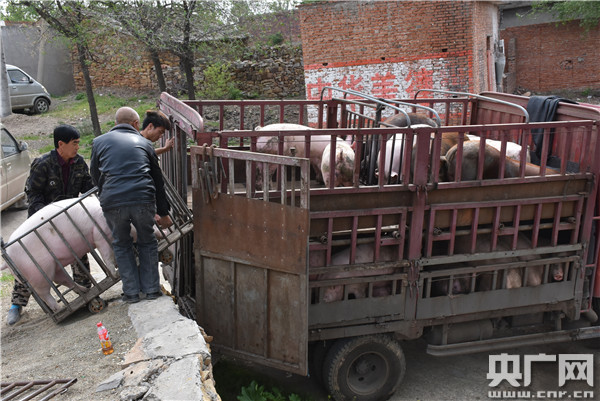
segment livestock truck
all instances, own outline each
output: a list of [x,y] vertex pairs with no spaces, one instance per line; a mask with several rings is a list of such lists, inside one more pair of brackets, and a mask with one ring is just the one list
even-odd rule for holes
[[[194,254],[177,268],[175,288],[183,307],[214,338],[213,351],[303,375],[318,376],[335,400],[386,400],[400,385],[406,368],[400,341],[425,338],[430,355],[450,355],[504,350],[520,346],[600,337],[597,316],[600,298],[599,255],[600,202],[598,196],[600,165],[600,110],[591,106],[561,102],[532,112],[529,97],[492,92],[477,94],[423,89],[412,99],[379,99],[350,90],[325,87],[319,100],[180,101],[164,93],[158,105],[175,122],[173,134],[196,144],[188,148],[189,168],[167,167],[193,205],[194,233],[189,249]],[[352,187],[325,187],[311,168],[311,148],[323,134],[332,145],[343,138],[355,146]],[[394,127],[385,123],[386,116],[418,112],[429,116],[439,127],[416,126]],[[508,170],[507,148],[510,142],[521,145],[516,170]],[[394,184],[385,176],[386,152],[400,163]],[[444,158],[443,142],[451,134],[455,139],[453,164]],[[268,123],[291,123],[309,126],[314,129],[268,130]],[[277,155],[257,152],[266,137],[274,142]],[[496,160],[488,161],[487,149],[492,140],[497,141]],[[468,157],[467,145],[474,134],[479,141]],[[530,156],[536,164],[531,173]]]

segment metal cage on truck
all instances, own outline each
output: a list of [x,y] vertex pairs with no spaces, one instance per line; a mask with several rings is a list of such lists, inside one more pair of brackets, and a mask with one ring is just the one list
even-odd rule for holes
[[[195,318],[215,339],[212,349],[300,374],[307,374],[309,352],[314,372],[322,377],[335,399],[385,397],[397,389],[404,371],[402,352],[396,340],[426,337],[430,354],[442,355],[503,349],[520,345],[600,337],[600,329],[593,325],[598,265],[600,214],[598,179],[600,172],[599,110],[560,102],[553,122],[528,122],[527,97],[493,93],[477,95],[436,91],[432,97],[389,101],[331,87],[343,96],[317,101],[190,101],[180,107],[218,116],[218,130],[197,134],[196,141],[209,146],[190,148],[194,220],[194,271],[180,274],[195,279]],[[356,147],[353,187],[323,187],[309,171],[310,140],[316,135],[327,135],[333,145],[339,136],[351,138]],[[416,104],[431,117],[439,116],[441,127],[382,127],[383,112],[416,112]],[[386,141],[398,137],[402,153],[398,183],[388,184],[379,172],[385,168]],[[276,122],[310,124],[318,129],[311,131],[252,131],[247,128],[265,124],[271,110]],[[456,163],[445,173],[441,149],[445,135],[458,137],[455,147]],[[258,136],[276,137],[279,155],[256,153]],[[292,136],[303,138],[304,153],[284,155],[284,142]],[[521,159],[509,171],[506,156],[508,142],[521,144]],[[490,167],[484,157],[492,140],[500,141],[498,162]],[[542,155],[537,173],[531,174],[525,157],[532,150]],[[268,169],[273,166],[275,182],[257,190],[257,176],[269,181]],[[226,127],[225,113],[239,117],[237,126]],[[469,166],[460,156],[469,150],[476,160]],[[470,134],[481,138],[468,144]],[[309,351],[309,344],[325,344]],[[463,169],[473,176],[464,180]],[[352,359],[358,349],[363,356]]]

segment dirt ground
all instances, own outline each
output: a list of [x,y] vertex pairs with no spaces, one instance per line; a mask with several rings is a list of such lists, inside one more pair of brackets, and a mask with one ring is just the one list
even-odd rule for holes
[[[92,314],[85,308],[80,309],[58,324],[54,323],[31,297],[20,321],[14,326],[8,326],[6,322],[13,282],[3,280],[0,289],[1,379],[2,383],[9,383],[34,380],[77,379],[76,383],[64,394],[56,399],[67,400],[113,400],[119,397],[113,392],[94,393],[97,385],[110,376],[122,369],[121,363],[137,339],[128,315],[128,305],[121,301],[121,286],[120,282],[102,294],[102,298],[109,304],[100,313]],[[10,209],[2,212],[2,236],[7,237],[26,218],[27,212]],[[101,351],[96,326],[97,321],[102,321],[109,331],[115,350],[113,354],[105,357]]]
[[[67,391],[56,399],[73,401],[84,400],[112,401],[119,398],[115,391],[95,392],[97,385],[123,368],[120,364],[137,339],[128,314],[128,305],[121,301],[121,282],[119,282],[100,296],[109,304],[100,313],[92,314],[85,308],[79,309],[57,325],[49,318],[32,297],[29,302],[20,321],[14,326],[8,326],[6,320],[13,284],[13,280],[3,279],[0,286],[0,336],[1,359],[0,376],[2,383],[37,380],[78,379]],[[78,117],[70,120],[59,119],[48,115],[13,114],[1,120],[5,127],[18,139],[33,136],[43,136],[40,140],[26,139],[32,159],[40,154],[40,148],[52,143],[52,132],[55,126],[65,123],[76,126],[82,123],[82,119]],[[2,212],[0,219],[1,227],[1,236],[6,239],[27,217],[26,211],[9,209]],[[115,350],[113,354],[106,356],[101,352],[96,325],[99,320],[103,322],[109,331]],[[114,119],[114,111],[100,116],[100,123]],[[75,100],[69,96],[65,101]]]

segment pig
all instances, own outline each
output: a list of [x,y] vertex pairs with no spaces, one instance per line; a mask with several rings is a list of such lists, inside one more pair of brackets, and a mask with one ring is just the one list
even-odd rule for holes
[[[522,147],[518,144],[513,142],[507,141],[506,146],[506,156],[516,160],[521,160],[521,153]],[[502,142],[497,140],[487,139],[485,142],[499,151],[501,151]],[[475,135],[467,134],[468,139],[474,141],[479,141],[480,137]],[[531,163],[530,154],[527,148],[526,155],[526,162]]]
[[450,278],[442,277],[433,279],[432,286],[432,296],[466,294],[470,292],[471,288],[471,275],[465,274],[461,275],[455,276],[452,279],[452,283],[450,286]]
[[[386,152],[384,164],[384,183],[394,184],[399,182],[399,175],[401,167],[400,163],[404,149],[403,150],[404,135],[400,134],[399,133],[386,141]],[[419,128],[430,127],[429,125],[423,124],[418,124],[416,125],[411,125],[411,128]],[[416,134],[413,138],[412,146],[415,147],[417,139]],[[377,158],[377,165],[379,166],[380,153],[379,151]],[[430,137],[434,137],[432,133]],[[378,172],[375,173],[378,177]]]
[[[471,140],[463,144],[463,149],[461,175],[461,181],[476,180],[479,157],[480,141],[475,140]],[[500,164],[502,157],[501,152],[486,142],[483,154],[484,159],[482,179],[496,179],[500,177]],[[458,145],[454,145],[445,156],[446,169],[448,181],[455,181],[455,176],[457,160],[456,156],[458,149]],[[505,157],[504,166],[504,178],[520,177],[520,162],[510,157]],[[541,167],[530,163],[525,163],[525,176],[540,175],[542,170]],[[546,166],[546,174],[555,174],[559,172]]]
[[[310,140],[310,149],[309,160],[318,182],[323,182],[321,171],[321,161],[324,149],[327,145],[331,143],[331,135],[311,135]],[[306,153],[306,149],[305,136],[288,136],[284,137],[283,151],[282,155],[287,156],[305,157]],[[278,155],[279,138],[271,136],[264,136],[257,139],[257,152],[264,153]],[[258,131],[308,130],[315,130],[312,128],[297,124],[279,123],[254,128]],[[262,189],[262,168],[259,164],[259,173],[257,179],[257,188]],[[270,166],[269,177],[274,174],[276,167]]]
[[[76,256],[81,257],[91,250],[88,243],[97,248],[104,262],[112,274],[116,275],[116,264],[111,244],[112,236],[105,219],[98,199],[94,196],[88,196],[67,211],[58,215],[50,220],[55,224],[56,229],[49,223],[44,224],[36,230],[39,236],[34,232],[26,233],[61,210],[75,203],[77,199],[67,199],[49,204],[30,217],[17,228],[10,237],[9,243],[21,237],[21,242],[15,242],[6,247],[6,252],[19,271],[35,291],[51,310],[56,311],[60,308],[50,292],[50,284],[43,276],[36,266],[36,262],[50,280],[74,290],[81,296],[87,289],[77,284],[66,274],[60,265],[65,266],[76,262]],[[66,239],[67,243],[58,235],[57,230]],[[8,264],[4,263],[0,269],[8,268]],[[46,243],[48,247],[44,246],[39,237]],[[89,211],[91,218],[84,209],[83,206]],[[55,261],[54,256],[58,260],[59,264]],[[93,224],[92,219],[98,224]]]
[[[434,120],[421,113],[407,113],[410,120],[411,125],[410,126],[414,128],[415,125],[425,125],[433,127],[439,127],[438,123]],[[382,121],[381,126],[387,126],[406,127],[408,126],[406,116],[402,113],[398,113]]]
[[[354,151],[348,143],[338,138],[336,142],[334,170],[334,178],[333,187],[337,187],[344,186],[349,187],[353,186],[354,164],[354,160],[355,156]],[[321,167],[321,171],[325,185],[328,189],[330,186],[330,173],[331,165],[330,161],[331,151],[331,144],[327,144],[322,154]]]
[[[489,264],[508,263],[518,261],[528,261],[540,259],[540,255],[523,255],[525,256],[514,257],[498,258],[488,261],[483,260],[468,262],[470,266],[481,266]],[[506,289],[523,287],[523,273],[521,268],[512,268],[506,270]],[[543,265],[528,268],[525,283],[528,286],[536,286],[542,283]],[[470,236],[460,236],[456,238],[455,247],[455,254],[466,254],[471,253],[471,241]],[[492,251],[491,235],[479,235],[477,240],[474,253],[488,252]],[[492,289],[493,276],[492,273],[483,273],[478,277],[477,288],[478,291],[486,291]],[[504,236],[499,236],[496,245],[495,251],[508,251],[512,250],[512,237]],[[522,233],[518,233],[516,249],[531,249],[532,245],[531,241]],[[496,289],[501,288],[501,280],[502,276],[499,273]]]
[[[371,271],[352,271],[320,274],[317,280],[328,280],[340,278],[361,277],[375,275],[381,275],[392,274],[397,270],[394,268],[384,268]],[[356,246],[355,263],[374,263],[374,244],[360,244]],[[327,303],[342,300],[344,296],[344,285],[326,287],[323,297],[323,301]],[[346,285],[349,298],[363,298],[367,296],[368,283],[357,283]],[[331,265],[333,266],[350,264],[350,255],[351,249],[348,247],[332,255]],[[391,292],[390,282],[374,283],[373,290],[373,296],[377,297],[389,295]],[[395,250],[391,247],[380,247],[379,262],[395,260]]]
[[[441,134],[440,157],[444,162],[440,163],[440,169],[438,173],[438,182],[446,181],[447,173],[447,165],[445,162],[445,157],[448,151],[453,147],[458,144],[460,140],[460,136],[458,132],[444,132]],[[414,172],[416,168],[416,156],[418,149],[418,144],[414,142],[411,159],[411,174],[414,178]],[[431,175],[431,163],[428,166],[430,176],[428,181],[433,182],[433,178]],[[470,140],[468,136],[464,134],[462,142]],[[432,133],[431,137],[432,141],[436,136]],[[433,150],[430,150],[430,154],[433,155]]]
[[[402,147],[403,135],[395,135],[395,138],[391,138],[386,141],[386,155],[384,167],[384,182],[392,184],[398,183],[400,168],[400,160],[402,156]],[[423,114],[417,113],[406,113],[410,119],[410,128],[431,127],[438,128],[439,126],[437,122]],[[402,112],[382,120],[381,127],[408,127],[406,116]],[[379,159],[380,155],[378,153],[377,160],[377,164],[379,167]],[[413,146],[416,142],[416,135],[413,140]]]

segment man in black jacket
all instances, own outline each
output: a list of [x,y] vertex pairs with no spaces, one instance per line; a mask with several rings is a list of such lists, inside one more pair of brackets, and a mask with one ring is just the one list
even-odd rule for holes
[[[74,198],[92,189],[94,185],[87,166],[82,156],[78,154],[80,138],[79,131],[70,125],[60,125],[54,129],[53,136],[55,149],[37,158],[32,162],[25,190],[29,202],[28,217],[30,217],[45,206],[53,202],[69,198]],[[27,304],[31,294],[25,284],[15,281],[11,299],[12,304],[7,317],[7,324],[12,325],[20,320],[22,310]],[[87,274],[81,270],[80,265],[75,262],[72,266],[74,282],[88,288],[92,285]],[[87,254],[80,259],[89,273],[89,263]]]
[[[90,167],[91,175],[99,189],[99,199],[109,227],[113,235],[113,247],[121,278],[125,302],[134,303],[140,301],[139,292],[145,293],[146,299],[155,299],[161,295],[158,267],[158,256],[157,241],[153,229],[155,218],[158,225],[165,228],[173,224],[168,214],[170,207],[166,196],[162,174],[152,142],[138,132],[140,120],[136,111],[128,107],[122,107],[116,113],[116,126],[93,141]],[[147,113],[143,124],[145,132],[151,137],[160,137],[170,126],[169,120],[160,112]],[[139,266],[136,261],[131,233],[131,223],[135,227],[137,234],[136,248],[138,252]]]

